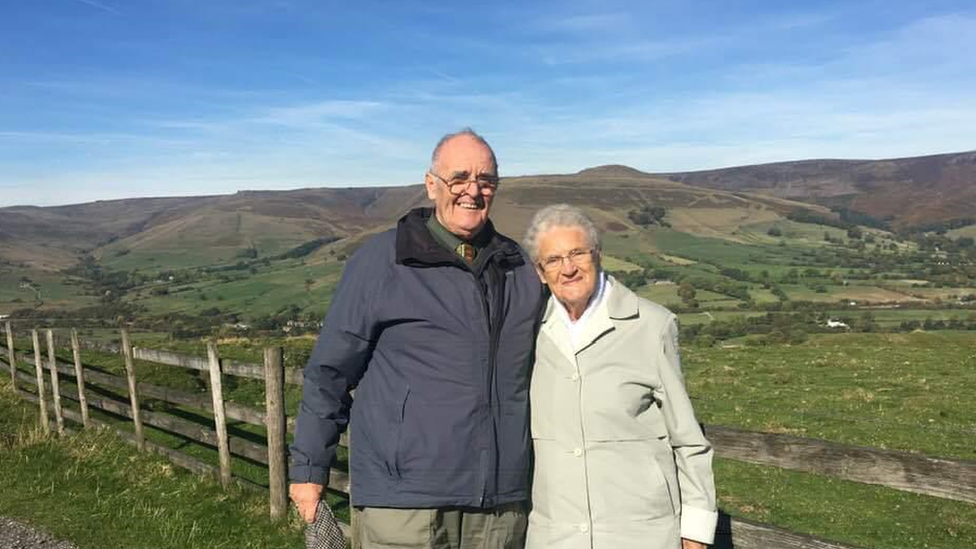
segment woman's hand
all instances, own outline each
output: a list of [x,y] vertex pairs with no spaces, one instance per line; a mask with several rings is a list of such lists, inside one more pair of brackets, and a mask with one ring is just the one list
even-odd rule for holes
[[702,543],[684,538],[680,541],[682,542],[682,549],[707,549],[707,545]]

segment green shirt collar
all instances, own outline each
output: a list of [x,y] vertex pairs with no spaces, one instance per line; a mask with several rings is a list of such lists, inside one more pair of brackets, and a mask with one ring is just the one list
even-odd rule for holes
[[453,253],[458,254],[458,246],[463,243],[468,243],[473,247],[475,260],[480,256],[485,247],[490,242],[490,238],[491,231],[486,227],[476,235],[472,241],[468,242],[461,239],[444,227],[438,220],[435,212],[431,212],[426,224],[429,231],[435,240],[440,244]]
[[444,227],[436,217],[436,213],[432,213],[428,219],[426,225],[431,234],[437,242],[452,252],[455,252],[456,249],[463,241]]

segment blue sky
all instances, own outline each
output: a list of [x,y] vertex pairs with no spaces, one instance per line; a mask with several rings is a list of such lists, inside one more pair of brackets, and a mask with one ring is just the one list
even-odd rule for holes
[[976,6],[970,1],[766,2],[699,1],[429,2],[344,2],[275,0],[0,0],[0,204],[61,204],[122,197],[233,193],[238,190],[334,186],[396,185],[420,182],[433,145],[442,134],[470,125],[487,137],[498,153],[502,175],[574,172],[594,165],[621,163],[654,173],[817,157],[882,158],[976,149]]

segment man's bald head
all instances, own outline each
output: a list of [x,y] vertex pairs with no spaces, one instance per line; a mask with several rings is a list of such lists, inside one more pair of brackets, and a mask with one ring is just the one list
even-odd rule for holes
[[459,131],[445,135],[439,140],[432,153],[430,167],[431,171],[436,171],[441,151],[446,144],[458,138],[464,138],[471,139],[481,144],[489,151],[496,175],[498,171],[498,164],[493,150],[484,138],[476,132],[470,128],[464,128]]

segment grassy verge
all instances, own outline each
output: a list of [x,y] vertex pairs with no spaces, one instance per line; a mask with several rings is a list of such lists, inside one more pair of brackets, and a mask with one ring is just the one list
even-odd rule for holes
[[814,335],[805,344],[730,348],[687,348],[683,350],[687,382],[700,420],[708,424],[735,426],[752,430],[780,432],[864,446],[920,452],[940,457],[975,460],[976,410],[971,399],[976,389],[976,333],[943,331],[934,333]]
[[[700,419],[707,423],[789,433],[859,445],[915,451],[943,457],[976,459],[971,443],[976,423],[976,410],[969,406],[969,397],[976,388],[976,333],[943,331],[935,333],[815,335],[805,344],[789,346],[684,349],[686,377]],[[865,547],[964,547],[976,545],[976,506],[803,473],[716,459],[715,470],[721,506],[731,513],[792,530]],[[203,390],[194,371],[139,363],[140,380],[191,390]],[[149,429],[150,439],[184,450],[207,462],[216,463],[216,452]],[[262,384],[242,380],[227,391],[230,399],[250,404],[262,399]],[[222,354],[243,360],[256,360],[264,341],[222,345]],[[108,370],[122,370],[118,357],[85,355]],[[25,419],[0,408],[0,425],[4,432]],[[235,473],[261,481],[259,468],[235,461]],[[289,341],[290,352],[306,353],[311,340]],[[202,354],[198,344],[188,344],[180,351]],[[297,393],[289,395],[290,406],[294,406]],[[0,462],[0,470],[7,471],[7,462]]]
[[[210,395],[202,376],[207,373],[142,361],[135,361],[137,380],[202,395]],[[148,440],[183,453],[210,465],[217,466],[219,462],[218,453],[216,448],[146,424],[143,430]],[[264,382],[231,376],[224,376],[224,396],[226,400],[264,410]],[[171,414],[209,429],[213,429],[213,415],[208,411],[172,404],[159,400],[142,398],[140,405],[151,410]],[[265,465],[235,455],[231,462],[233,475],[261,486],[268,486],[268,471]],[[84,364],[124,377],[124,366],[120,356],[96,351],[83,351]],[[227,423],[231,435],[264,445],[266,438],[265,428],[232,420]],[[89,397],[110,398],[129,406],[126,392],[115,388],[108,388],[89,382],[86,387]],[[92,417],[132,433],[133,427],[130,419],[91,408]],[[348,500],[330,491],[328,500],[339,519],[349,523]],[[300,386],[287,386],[286,401],[289,415],[294,415],[300,399]],[[64,375],[62,381],[62,395],[74,395],[77,389],[70,376]],[[345,470],[348,456],[345,448],[339,448],[337,465]],[[78,406],[73,400],[62,398],[64,407],[78,412]],[[33,366],[22,362],[19,368],[33,377]],[[251,359],[247,351],[238,349],[235,359]],[[59,351],[59,358],[69,361],[70,357]],[[50,385],[46,389],[50,400]],[[29,385],[28,390],[34,392],[34,387]],[[293,435],[289,434],[287,440],[291,441]]]
[[716,459],[714,468],[720,507],[734,516],[741,516],[795,531],[862,547],[891,549],[944,548],[976,547],[976,505],[913,494],[886,488],[775,468],[747,464],[730,460]]
[[33,426],[37,424],[33,406],[19,399],[5,381],[0,383],[0,484],[4,487],[0,502],[0,514],[32,523],[58,537],[70,540],[82,548],[132,547],[156,549],[302,547],[302,533],[296,518],[276,523],[267,518],[267,495],[235,489],[226,492],[215,482],[183,471],[162,459],[140,454],[108,431],[93,431],[58,439],[40,436]]

